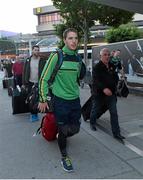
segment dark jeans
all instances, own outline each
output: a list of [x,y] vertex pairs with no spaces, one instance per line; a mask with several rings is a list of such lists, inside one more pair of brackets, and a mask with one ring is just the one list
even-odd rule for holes
[[78,98],[74,100],[65,100],[61,98],[55,97],[54,98],[54,111],[57,123],[58,129],[58,134],[59,132],[58,139],[58,143],[60,151],[63,157],[67,155],[66,147],[67,141],[67,137],[73,136],[74,134],[78,133],[80,129],[80,125],[81,109],[80,102],[79,98]]
[[117,105],[117,99],[116,95],[108,96],[107,96],[98,95],[93,98],[91,113],[90,118],[90,122],[91,124],[95,124],[97,119],[108,109],[109,109],[110,115],[110,119],[112,131],[113,135],[116,135],[120,133],[120,129],[118,119],[117,108],[116,103]]

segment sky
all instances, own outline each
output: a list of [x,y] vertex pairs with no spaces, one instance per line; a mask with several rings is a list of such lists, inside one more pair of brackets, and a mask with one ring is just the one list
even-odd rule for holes
[[33,14],[33,8],[45,6],[50,5],[52,5],[52,1],[50,0],[0,0],[0,30],[4,30],[9,31],[16,32],[24,34],[29,33],[36,33],[36,27],[38,24],[37,20],[37,16]]

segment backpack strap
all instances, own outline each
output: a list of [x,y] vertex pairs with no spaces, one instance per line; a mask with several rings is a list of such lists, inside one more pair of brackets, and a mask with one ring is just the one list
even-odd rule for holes
[[34,136],[36,136],[41,133],[41,128],[42,130],[43,123],[45,116],[43,116],[40,126],[37,130],[33,135]]
[[80,54],[77,54],[78,60],[79,58],[80,68],[80,73],[78,81],[78,83],[80,79],[81,81],[84,77],[86,73],[86,67],[84,62],[83,62],[81,57]]
[[58,58],[58,59],[54,69],[49,80],[48,79],[48,83],[49,87],[52,85],[55,79],[55,77],[63,62],[63,51],[61,49],[57,49],[56,54],[57,52]]

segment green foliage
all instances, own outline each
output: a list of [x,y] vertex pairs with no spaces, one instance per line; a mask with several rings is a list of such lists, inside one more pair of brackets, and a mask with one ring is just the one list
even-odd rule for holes
[[106,37],[105,37],[107,41],[108,42],[110,43],[124,41],[129,40],[133,40],[141,37],[141,35],[140,31],[135,25],[131,24],[125,24],[127,25],[122,25],[117,28],[112,28],[106,33]]
[[107,6],[98,4],[87,0],[51,0],[53,1],[53,5],[57,8],[60,9],[61,16],[63,17],[65,21],[63,22],[65,23],[67,27],[74,27],[78,29],[83,35],[86,27],[87,31],[88,34],[89,32],[89,28],[93,26],[95,20],[98,21],[104,25],[113,26],[113,27],[117,27],[122,24],[125,24],[131,21],[134,14],[134,13]]
[[[85,27],[87,31],[87,35],[89,32],[89,28],[94,25],[94,21],[92,20],[96,19],[93,17],[93,12],[95,12],[96,8],[94,7],[92,2],[84,0],[53,0],[53,4],[56,8],[60,9],[61,16],[62,16],[64,20],[63,24],[64,24],[66,28],[68,27],[72,27],[77,29],[79,33],[80,38],[85,33]],[[61,33],[60,29],[59,32],[60,33]]]
[[143,38],[143,30],[141,28],[140,31],[140,37]]
[[63,33],[66,28],[66,25],[64,24],[56,24],[58,25],[54,25],[55,30],[55,34],[60,38],[60,42],[58,44],[58,48],[62,48],[64,45],[64,43],[62,37]]
[[96,12],[99,16],[98,17],[99,21],[101,24],[110,26],[114,27],[118,27],[122,24],[125,24],[132,21],[133,19],[133,17],[134,13],[127,11],[111,7],[108,6],[98,5],[96,11]]
[[[86,64],[87,58],[87,44],[89,40],[89,32],[91,31],[88,29],[94,25],[94,21],[98,21],[104,25],[106,25],[116,27],[123,23],[126,23],[132,20],[133,13],[102,5],[86,0],[52,0],[55,7],[60,10],[61,15],[64,19],[63,24],[60,28],[58,26],[57,29],[57,34],[59,34],[59,37],[63,37],[61,35],[61,31],[63,27],[73,27],[77,29],[81,36],[85,37],[84,38],[83,43],[84,41],[84,59]],[[62,43],[59,44],[62,45]]]

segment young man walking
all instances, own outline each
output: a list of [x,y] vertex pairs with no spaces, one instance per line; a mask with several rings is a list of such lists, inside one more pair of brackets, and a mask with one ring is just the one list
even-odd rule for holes
[[[44,66],[46,62],[46,60],[42,60],[44,59],[40,58],[39,51],[39,47],[38,45],[34,45],[32,48],[32,55],[28,58],[26,60],[24,64],[23,74],[22,76],[23,82],[23,86],[24,86],[28,88],[28,92],[30,93],[33,85],[36,84],[38,84],[39,79]],[[31,110],[31,114],[30,119],[31,122],[34,122],[39,120],[38,116],[37,111],[35,111]]]
[[[57,139],[59,148],[62,156],[61,161],[64,170],[69,172],[73,171],[73,168],[71,160],[68,155],[66,145],[67,147],[67,137],[72,136],[80,131],[80,127],[81,107],[80,103],[79,94],[79,87],[78,80],[80,75],[81,65],[81,60],[78,55],[77,53],[78,39],[78,35],[76,30],[72,28],[68,28],[70,29],[65,30],[63,34],[63,38],[65,45],[62,49],[63,53],[63,61],[61,66],[57,73],[54,81],[51,88],[54,98],[54,113],[56,118],[58,129],[58,134]],[[40,79],[39,88],[39,95],[40,99],[39,108],[41,112],[45,112],[46,108],[48,109],[49,108],[47,102],[47,94],[49,90],[48,84],[47,82],[49,79],[52,72],[55,67],[58,57],[56,53],[55,53],[48,61],[45,66]]]

